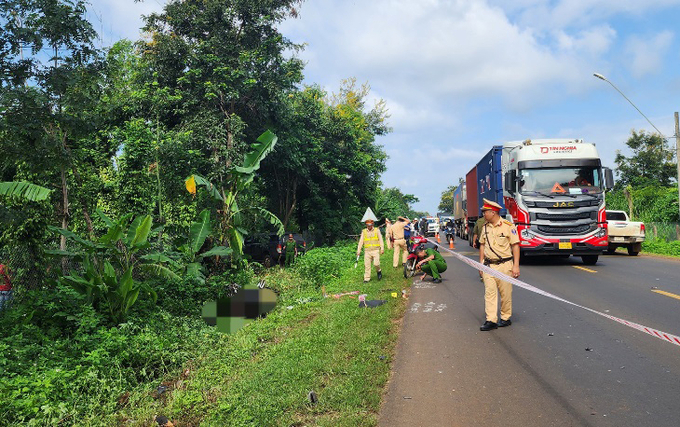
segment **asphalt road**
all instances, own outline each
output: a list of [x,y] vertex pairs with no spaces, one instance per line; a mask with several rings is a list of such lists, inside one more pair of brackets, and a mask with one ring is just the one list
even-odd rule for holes
[[[523,427],[566,426],[680,426],[680,347],[582,309],[517,287],[513,291],[513,325],[485,333],[478,330],[484,321],[483,286],[475,270],[442,251],[449,265],[441,285],[415,280],[397,349],[393,371],[380,415],[380,426],[519,426]],[[596,266],[584,266],[580,259],[528,258],[521,266],[521,280],[574,303],[680,336],[680,261],[642,255],[634,257],[618,254],[602,256]],[[458,242],[457,252],[478,259],[466,242]]]

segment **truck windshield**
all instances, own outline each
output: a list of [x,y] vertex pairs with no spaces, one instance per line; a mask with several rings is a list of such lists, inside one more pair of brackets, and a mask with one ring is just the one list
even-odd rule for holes
[[522,194],[534,192],[548,194],[558,194],[562,193],[571,194],[583,194],[602,193],[602,187],[600,171],[594,167],[566,167],[562,168],[528,169],[521,169],[519,185],[519,189]]

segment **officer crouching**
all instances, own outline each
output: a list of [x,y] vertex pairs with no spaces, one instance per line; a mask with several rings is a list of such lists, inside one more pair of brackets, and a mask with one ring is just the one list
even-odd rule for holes
[[[515,278],[520,276],[519,261],[520,254],[519,245],[519,239],[516,228],[513,224],[506,220],[501,218],[499,214],[501,206],[494,202],[484,199],[482,210],[486,223],[482,228],[479,238],[480,253],[479,258],[480,262],[499,272]],[[486,321],[480,328],[481,332],[511,325],[512,305],[512,285],[508,282],[497,278],[487,273],[481,272],[485,288],[485,305]],[[498,293],[501,297],[500,322],[498,320]]]

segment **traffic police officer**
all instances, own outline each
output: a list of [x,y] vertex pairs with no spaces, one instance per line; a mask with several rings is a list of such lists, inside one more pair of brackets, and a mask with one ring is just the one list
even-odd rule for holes
[[[519,261],[520,254],[519,247],[519,238],[515,226],[507,220],[501,218],[499,214],[501,205],[483,198],[484,204],[482,209],[486,224],[482,227],[479,238],[480,253],[479,258],[480,262],[503,274],[516,278],[520,276]],[[512,286],[509,282],[501,280],[487,273],[483,273],[482,277],[485,288],[485,305],[486,321],[480,328],[481,332],[511,325],[512,305]],[[498,293],[500,293],[501,301],[501,318],[498,322]]]
[[374,219],[367,218],[365,220],[366,228],[362,230],[357,249],[357,258],[360,256],[362,245],[364,249],[364,283],[369,282],[371,277],[371,265],[376,266],[378,280],[382,279],[382,274],[380,266],[380,255],[384,253],[384,247],[382,235],[379,229],[374,227]]
[[404,232],[404,228],[409,225],[409,219],[402,216],[398,216],[398,221],[393,224],[391,228],[391,237],[393,241],[394,252],[393,257],[393,267],[396,268],[400,266],[399,261],[400,251],[403,251],[402,260],[402,264],[406,262],[408,254]]

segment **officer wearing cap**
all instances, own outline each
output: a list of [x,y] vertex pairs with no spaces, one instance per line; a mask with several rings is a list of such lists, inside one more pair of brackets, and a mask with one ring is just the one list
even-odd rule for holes
[[408,254],[407,245],[406,247],[405,227],[409,225],[409,219],[399,215],[398,221],[393,224],[390,231],[394,249],[393,258],[393,267],[396,268],[400,266],[399,261],[400,255],[400,251],[402,251],[402,264],[406,262]]
[[[479,238],[480,253],[479,258],[480,262],[501,273],[516,278],[520,276],[519,261],[520,254],[519,247],[519,238],[515,226],[507,220],[501,218],[499,214],[501,206],[494,202],[484,199],[482,210],[486,223],[482,227]],[[482,277],[485,288],[485,305],[486,321],[480,328],[481,332],[511,325],[512,305],[512,286],[509,282],[501,280],[483,271]],[[501,297],[500,323],[498,319],[498,293]]]
[[380,266],[380,255],[384,253],[384,247],[382,235],[379,229],[374,227],[374,219],[365,219],[366,228],[362,230],[357,249],[357,258],[360,256],[362,245],[364,249],[364,265],[365,269],[364,274],[364,283],[369,282],[371,277],[371,265],[376,266],[378,280],[382,279],[382,274]]

